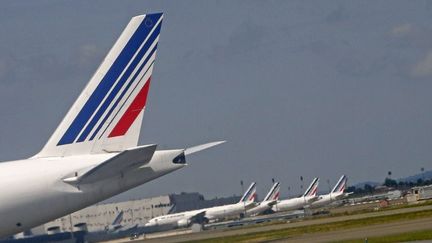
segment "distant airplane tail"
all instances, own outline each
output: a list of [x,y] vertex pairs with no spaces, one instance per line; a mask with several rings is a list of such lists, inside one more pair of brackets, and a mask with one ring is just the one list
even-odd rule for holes
[[343,193],[346,188],[347,180],[348,179],[346,175],[342,175],[331,192],[332,193]]
[[312,182],[307,189],[303,195],[303,197],[312,197],[317,195],[318,186],[319,182],[319,178],[314,178]]
[[239,202],[248,203],[254,202],[256,198],[256,184],[257,183],[253,182],[251,184],[240,200]]
[[161,13],[137,16],[132,18],[87,85],[47,143],[44,147],[35,157],[49,157],[112,152],[117,152],[137,146],[152,74],[163,16]]
[[123,214],[124,214],[122,210],[116,217],[112,223],[111,225],[113,225],[113,226],[121,224],[121,222],[123,219]]
[[263,202],[268,201],[278,200],[279,199],[280,189],[280,184],[279,182],[275,182],[266,196],[263,200]]

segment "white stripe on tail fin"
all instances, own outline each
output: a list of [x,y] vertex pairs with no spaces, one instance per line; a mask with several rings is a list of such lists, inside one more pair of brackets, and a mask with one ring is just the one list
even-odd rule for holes
[[280,184],[279,182],[275,182],[266,196],[263,200],[263,202],[267,201],[278,200],[279,198]]
[[137,16],[132,18],[100,66],[74,104],[40,153],[36,157],[62,156],[99,153],[118,151],[137,146],[152,73],[163,15],[160,13]]
[[256,198],[256,184],[257,183],[253,182],[251,184],[240,200],[239,202],[248,203],[250,202],[254,202]]
[[346,187],[347,179],[348,178],[344,175],[342,175],[331,192],[332,193],[343,193]]
[[312,182],[308,188],[305,192],[303,196],[305,197],[310,196],[316,196],[318,188],[319,180],[319,178],[314,178]]

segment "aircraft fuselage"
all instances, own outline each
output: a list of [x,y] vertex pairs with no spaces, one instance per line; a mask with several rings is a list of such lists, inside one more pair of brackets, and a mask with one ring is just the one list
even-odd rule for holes
[[111,178],[88,184],[69,184],[62,180],[86,168],[94,166],[118,154],[117,153],[96,155],[74,156],[59,158],[48,158],[32,159],[0,163],[0,175],[2,186],[0,193],[0,237],[8,236],[39,225],[91,205],[176,170],[182,168],[186,164],[175,164],[171,160],[179,154],[181,150],[169,150],[165,151],[156,151],[149,163]]

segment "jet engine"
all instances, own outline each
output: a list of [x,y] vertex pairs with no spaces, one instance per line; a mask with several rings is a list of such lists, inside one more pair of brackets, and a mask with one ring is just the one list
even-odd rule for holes
[[178,227],[188,227],[190,225],[191,221],[188,219],[182,219],[178,221],[177,224]]

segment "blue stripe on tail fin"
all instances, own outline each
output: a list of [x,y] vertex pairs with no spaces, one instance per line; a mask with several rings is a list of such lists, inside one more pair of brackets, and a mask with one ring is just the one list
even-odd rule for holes
[[[149,34],[153,29],[155,25],[162,15],[160,12],[156,14],[152,14],[146,15],[144,19],[118,56],[109,69],[96,88],[75,118],[58,143],[58,145],[63,145],[73,143],[79,135],[95,112],[107,95],[125,69],[140,47],[147,38]],[[80,138],[79,141],[83,141],[83,139],[92,129],[85,131],[86,135]],[[93,121],[89,124],[92,128],[97,121]],[[106,109],[106,107],[101,107],[101,109]]]
[[240,200],[239,202],[245,202],[249,201],[252,197],[255,197],[256,189],[256,184],[257,183],[253,182],[251,184]]

